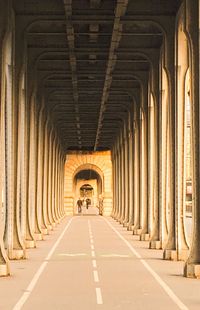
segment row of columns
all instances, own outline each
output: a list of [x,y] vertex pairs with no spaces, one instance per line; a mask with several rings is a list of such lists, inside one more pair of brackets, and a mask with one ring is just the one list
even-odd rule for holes
[[[65,154],[62,149],[61,144],[49,113],[44,104],[44,97],[41,99],[37,92],[33,91],[31,95],[26,87],[25,72],[22,70],[21,78],[17,79],[12,65],[12,61],[5,57],[2,63],[2,70],[3,74],[1,86],[1,125],[0,180],[1,206],[0,207],[1,216],[0,221],[0,276],[4,276],[10,274],[9,260],[26,258],[26,249],[36,247],[36,240],[44,240],[44,235],[48,234],[61,219],[64,215],[64,174]],[[1,47],[5,50],[5,54],[8,58],[11,40],[8,34],[6,43]]]
[[[113,198],[114,203],[112,216],[135,234],[140,236],[140,240],[149,240],[149,249],[163,249],[163,258],[173,260],[181,259],[185,261],[184,275],[188,277],[200,277],[200,232],[199,201],[200,195],[199,184],[200,180],[199,167],[200,161],[199,142],[199,90],[198,29],[198,18],[197,1],[196,7],[189,1],[185,1],[176,18],[170,26],[166,27],[164,37],[164,44],[161,50],[159,64],[154,57],[150,59],[151,67],[147,83],[143,83],[141,87],[141,98],[133,99],[133,104],[127,112],[128,117],[124,120],[123,127],[112,149],[113,175]],[[180,162],[180,142],[182,138],[180,132],[180,125],[177,125],[177,113],[181,113],[180,104],[177,93],[182,92],[184,97],[185,89],[177,86],[177,73],[176,68],[178,44],[177,40],[179,23],[189,36],[188,45],[191,52],[189,61],[191,76],[191,121],[192,134],[191,139],[192,161],[193,229],[191,247],[186,243],[183,220],[183,207],[184,199],[179,197],[184,194],[181,175],[183,175],[183,162]],[[163,69],[166,74],[166,89],[163,89],[164,80]],[[165,100],[162,93],[165,91]]]

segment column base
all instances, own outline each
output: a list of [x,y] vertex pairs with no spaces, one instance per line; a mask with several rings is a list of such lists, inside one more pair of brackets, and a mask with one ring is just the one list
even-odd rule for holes
[[48,231],[53,230],[53,228],[51,224],[48,224],[47,227]]
[[189,278],[193,278],[200,279],[200,264],[191,263],[187,263],[187,261],[184,267],[184,276]]
[[35,233],[34,236],[36,241],[39,241],[43,240],[43,236],[42,233]]
[[123,227],[128,227],[128,223],[127,222],[123,222]]
[[143,232],[140,236],[140,241],[149,241],[150,235],[147,233],[143,234]]
[[142,233],[142,229],[135,229],[133,232],[134,235],[141,235]]
[[26,248],[35,248],[36,247],[36,243],[35,240],[25,240],[25,244]]
[[187,261],[189,254],[189,249],[183,249],[179,251],[178,256],[178,260],[185,261]]
[[42,228],[41,230],[43,235],[48,235],[49,233],[47,228]]
[[162,248],[161,245],[161,241],[157,240],[153,240],[151,241],[150,241],[149,245],[149,249],[161,249]]
[[8,251],[8,256],[10,260],[15,260],[26,259],[27,257],[26,258],[26,253],[25,249],[13,249],[10,251]]
[[3,264],[0,264],[0,277],[7,276],[11,275],[10,274],[9,264],[7,263]]
[[129,231],[133,231],[134,229],[134,225],[130,224],[127,226],[127,230]]
[[177,261],[178,259],[177,255],[177,251],[175,250],[171,250],[165,249],[163,253],[163,258],[164,260],[168,260]]

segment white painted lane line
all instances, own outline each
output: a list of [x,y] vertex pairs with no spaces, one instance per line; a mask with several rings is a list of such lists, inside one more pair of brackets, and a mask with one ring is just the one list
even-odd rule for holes
[[103,304],[103,302],[101,290],[100,288],[96,288],[96,294],[97,304]]
[[32,279],[22,296],[13,308],[13,310],[18,310],[22,309],[23,306],[29,297],[31,293],[36,285],[41,275],[48,263],[48,262],[59,244],[63,237],[65,233],[69,227],[73,219],[74,218],[71,218],[65,228],[61,234],[58,238],[54,245],[46,257],[43,263],[42,263]]
[[92,262],[93,268],[97,268],[97,264],[96,260],[92,260]]
[[91,244],[91,249],[94,250],[94,246],[95,245]]
[[179,309],[184,310],[189,310],[189,309],[176,295],[170,288],[161,278],[149,265],[133,247],[115,228],[114,227],[107,219],[103,218],[111,228],[118,236],[121,240],[125,241],[124,242],[135,256],[140,259],[140,261],[149,272],[159,284],[167,294],[179,308]]
[[93,249],[91,252],[91,256],[94,257],[95,257],[95,251]]
[[96,270],[93,271],[94,278],[94,282],[99,282],[99,280],[98,271]]
[[122,257],[123,258],[127,258],[131,256],[129,255],[120,254],[116,254],[112,253],[114,254],[110,253],[112,254],[103,254],[100,256],[105,257],[117,257],[121,258]]
[[92,245],[94,242],[94,241],[91,237],[90,241]]
[[74,257],[81,256],[85,256],[88,254],[84,253],[73,253],[75,254],[67,253],[61,253],[57,255],[62,256]]

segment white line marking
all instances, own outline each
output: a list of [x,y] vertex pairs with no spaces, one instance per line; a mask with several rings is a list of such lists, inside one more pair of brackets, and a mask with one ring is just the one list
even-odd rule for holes
[[93,268],[97,268],[97,264],[96,260],[92,260],[92,262]]
[[114,254],[110,253],[112,254],[103,254],[100,256],[105,257],[126,257],[126,258],[131,256],[129,255],[118,254]]
[[90,241],[92,245],[94,242],[94,241],[91,237]]
[[69,227],[73,219],[74,218],[71,218],[68,223],[67,225],[57,240],[44,260],[44,262],[42,263],[32,279],[28,286],[26,290],[23,294],[22,296],[13,308],[13,310],[18,310],[22,309],[23,306],[29,297],[31,293],[36,285],[41,275],[48,263],[48,262],[59,244],[63,237],[65,233]]
[[94,246],[95,245],[91,244],[91,249],[94,250]]
[[93,271],[94,279],[95,282],[99,282],[99,279],[98,272],[99,271],[95,270]]
[[93,249],[91,252],[92,257],[95,257],[95,251]]
[[144,266],[150,273],[154,278],[160,285],[167,294],[179,308],[179,309],[184,310],[189,310],[189,309],[175,294],[170,288],[161,278],[149,265],[133,247],[123,236],[119,233],[107,219],[103,218],[111,228],[119,237],[120,239],[124,241],[124,242],[135,256],[140,259],[141,262]]
[[84,253],[73,253],[75,254],[67,253],[61,253],[57,255],[62,256],[74,257],[79,256],[84,256],[88,254]]
[[97,304],[103,304],[103,302],[101,290],[100,288],[96,288],[96,292]]

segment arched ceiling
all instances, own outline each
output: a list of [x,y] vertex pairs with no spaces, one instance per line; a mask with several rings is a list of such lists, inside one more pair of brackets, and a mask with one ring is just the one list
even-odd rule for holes
[[76,174],[75,178],[78,179],[90,180],[91,179],[98,179],[100,178],[99,174],[96,171],[89,169],[85,170],[82,170]]
[[16,14],[16,25],[19,35],[23,36],[27,50],[28,83],[36,79],[38,91],[44,95],[46,105],[50,110],[65,150],[99,150],[110,149],[117,134],[127,116],[127,112],[132,106],[135,97],[138,102],[141,95],[141,85],[145,83],[149,74],[151,57],[158,57],[160,48],[163,41],[162,19],[166,25],[176,14],[181,0],[117,0],[19,0],[13,0],[14,9]]

